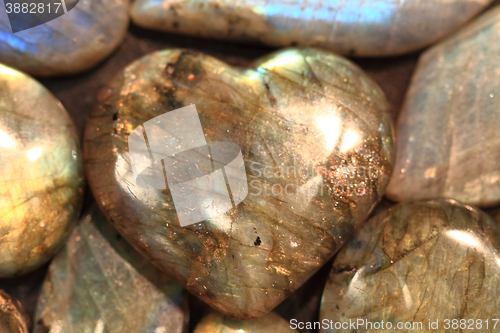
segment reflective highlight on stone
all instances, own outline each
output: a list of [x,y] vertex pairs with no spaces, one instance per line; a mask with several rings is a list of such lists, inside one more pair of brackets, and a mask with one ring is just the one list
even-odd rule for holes
[[[80,0],[76,6],[63,15],[49,22],[29,29],[14,33],[12,31],[7,14],[4,10],[0,11],[0,62],[19,69],[36,76],[47,76],[66,75],[78,73],[93,67],[101,61],[120,45],[126,34],[129,20],[128,16],[129,0]],[[56,9],[53,1],[45,1],[39,2],[45,4],[44,10],[48,10],[47,6],[50,2],[52,10]],[[67,6],[73,5],[73,1],[66,1]]]
[[[441,199],[400,204],[370,219],[361,230],[339,253],[335,260],[323,294],[320,320],[328,319],[334,322],[346,322],[360,320],[379,324],[357,327],[357,331],[366,332],[412,331],[417,332],[450,332],[458,329],[445,329],[444,319],[455,320],[467,319],[466,327],[474,320],[474,328],[484,332],[492,332],[491,319],[500,317],[498,303],[500,288],[498,278],[500,271],[500,225],[485,213],[452,200]],[[344,329],[325,329],[321,332],[352,332],[352,330]],[[429,322],[439,321],[439,329],[429,328]],[[397,327],[398,323],[410,323],[412,329]],[[476,319],[482,319],[483,327],[476,327]],[[485,319],[489,319],[490,326],[487,330]],[[388,324],[393,325],[391,330],[387,329]],[[412,323],[421,323],[418,327]],[[382,319],[385,325],[381,328]]]
[[495,8],[456,35],[426,52],[421,57],[400,116],[398,128],[398,151],[396,165],[387,193],[390,198],[397,201],[442,197],[456,199],[466,203],[481,206],[491,206],[500,203],[500,70],[500,8]]
[[408,53],[423,48],[450,33],[472,18],[493,1],[489,0],[408,0],[404,1],[384,0],[315,0],[309,1],[293,0],[137,0],[132,5],[131,16],[135,24],[143,27],[171,32],[228,40],[257,42],[276,47],[296,45],[317,47],[327,49],[350,56],[384,56]]
[[1,289],[0,291],[0,332],[5,333],[28,333],[28,324],[29,319],[21,305],[20,302],[13,298]]
[[[131,64],[104,87],[99,94],[98,102],[88,121],[85,136],[85,158],[90,184],[97,201],[108,217],[131,243],[194,294],[221,312],[241,320],[266,314],[301,285],[335,253],[360,225],[383,195],[392,168],[393,154],[393,133],[387,102],[380,88],[355,65],[342,57],[312,49],[287,49],[260,59],[252,69],[239,70],[211,57],[192,51],[174,49],[151,54]],[[225,213],[208,220],[184,228],[180,226],[170,190],[151,190],[136,186],[127,149],[127,136],[139,125],[161,114],[195,103],[207,142],[230,142],[241,148],[247,173],[249,193],[242,203]]]
[[284,333],[297,332],[290,328],[290,324],[284,319],[275,313],[271,312],[260,318],[256,318],[245,321],[237,321],[214,311],[204,317],[196,327],[193,333]]
[[166,332],[171,333],[185,333],[188,315],[185,296],[182,288],[133,249],[107,222],[97,209],[93,209],[90,214],[85,215],[80,224],[73,232],[64,248],[54,259],[49,268],[37,306],[34,333],[57,332],[94,332],[121,333],[125,332],[144,333]]
[[83,166],[76,131],[70,118],[58,100],[38,82],[22,73],[0,64],[0,247],[0,277],[19,275],[33,270],[50,259],[70,232],[81,206],[83,195]]

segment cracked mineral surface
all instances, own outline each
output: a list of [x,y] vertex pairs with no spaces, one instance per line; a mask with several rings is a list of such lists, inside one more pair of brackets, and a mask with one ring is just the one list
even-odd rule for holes
[[[458,332],[459,325],[452,327],[454,319],[460,325],[482,332],[493,332],[494,320],[500,317],[499,305],[500,288],[498,276],[500,272],[500,224],[481,211],[453,200],[435,199],[400,204],[368,220],[361,230],[337,255],[323,294],[320,319],[335,323],[363,320],[373,325],[356,327],[354,331],[351,326],[323,329],[322,332],[354,332],[406,331],[413,332]],[[438,326],[428,326],[438,320]],[[411,325],[398,327],[402,323]],[[486,319],[490,325],[487,330]],[[381,329],[382,321],[386,325]],[[422,326],[413,326],[418,322]],[[392,330],[388,329],[390,323]]]
[[429,45],[454,31],[487,7],[493,0],[407,0],[403,1],[385,0],[318,0],[312,1],[290,0],[137,0],[132,4],[131,15],[133,22],[142,27],[171,32],[242,42],[257,42],[276,47],[291,46],[308,46],[326,49],[350,56],[385,56],[402,54],[415,51]]
[[83,167],[81,153],[75,129],[71,119],[58,100],[42,85],[27,75],[6,66],[0,65],[0,225],[1,231],[0,254],[0,277],[16,276],[33,270],[49,260],[60,247],[71,230],[79,212],[83,198]]
[[28,327],[29,317],[25,314],[24,310],[19,302],[15,299],[2,290],[0,290],[0,332],[5,333],[28,333]]
[[[355,233],[383,195],[393,164],[393,131],[387,102],[381,89],[356,65],[340,56],[312,49],[286,49],[257,60],[252,69],[238,69],[195,51],[171,49],[151,54],[133,63],[111,80],[99,93],[97,103],[87,123],[84,149],[86,168],[91,188],[99,205],[121,234],[141,252],[190,291],[219,311],[238,319],[246,319],[266,314],[304,283],[316,271]],[[160,190],[143,189],[135,183],[126,141],[133,130],[153,117],[195,103],[206,142],[230,142],[239,146],[244,159],[249,193],[243,202],[226,212],[197,224],[181,228],[170,189]],[[157,135],[166,138],[166,145],[180,138],[166,133]],[[212,193],[206,192],[206,199],[210,201]]]
[[500,203],[500,60],[500,8],[495,8],[482,16],[457,34],[433,47],[421,56],[399,117],[398,132],[397,158],[394,171],[387,190],[387,197],[397,201],[404,201],[442,197],[455,199],[468,204],[480,206],[493,206]]
[[56,332],[73,332],[78,333],[93,332],[122,333],[126,332],[141,333],[159,332],[180,333],[185,332],[188,318],[185,294],[180,286],[131,247],[104,218],[96,207],[83,217],[78,227],[73,231],[66,245],[54,259],[49,268],[36,309],[35,333]]
[[[128,13],[129,7],[129,0],[80,0],[75,6],[66,13],[46,23],[21,31],[13,33],[6,11],[0,11],[0,62],[37,76],[58,76],[78,73],[86,70],[98,64],[121,44],[126,35],[129,21]],[[35,4],[45,4],[44,10],[50,10],[49,1],[40,1]],[[58,10],[52,2],[52,11],[63,11],[62,7]],[[74,4],[74,1],[66,1],[66,5]],[[30,17],[28,12],[25,17]]]

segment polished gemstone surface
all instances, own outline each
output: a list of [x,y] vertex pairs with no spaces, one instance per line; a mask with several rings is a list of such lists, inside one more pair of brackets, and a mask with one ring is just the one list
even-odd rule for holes
[[193,333],[284,333],[297,332],[290,328],[290,324],[283,318],[273,312],[271,312],[260,318],[256,318],[245,321],[237,321],[214,311],[204,317],[196,327]]
[[418,50],[434,42],[453,31],[472,18],[493,1],[489,0],[408,0],[404,1],[384,0],[317,0],[311,1],[289,0],[137,0],[132,5],[131,16],[135,24],[143,27],[171,32],[228,40],[264,43],[275,47],[301,45],[327,49],[350,56],[384,56],[402,54]]
[[2,290],[0,290],[0,332],[5,333],[28,333],[28,327],[27,323],[29,320],[28,316],[25,313],[20,303],[15,299]]
[[[126,34],[129,18],[128,19],[129,0],[79,0],[75,7],[63,15],[47,23],[25,30],[13,33],[5,10],[0,11],[0,62],[37,76],[50,76],[74,74],[89,69],[101,61],[120,45]],[[49,1],[43,1],[46,5],[45,10]],[[56,9],[54,4],[52,10]]]
[[500,57],[500,7],[487,13],[458,34],[434,47],[422,55],[415,73],[399,118],[398,130],[397,161],[387,192],[388,197],[397,201],[442,197],[456,199],[468,204],[480,206],[491,206],[500,203]]
[[[236,69],[218,60],[194,51],[172,49],[151,54],[131,64],[100,91],[97,104],[87,123],[84,151],[89,182],[97,201],[107,216],[134,246],[194,294],[221,312],[239,319],[262,316],[270,311],[301,285],[334,254],[362,223],[383,195],[393,164],[393,132],[386,100],[381,89],[354,64],[339,56],[311,49],[287,49],[259,59],[251,69]],[[172,178],[159,182],[157,191],[137,185],[131,167],[127,141],[133,130],[150,119],[195,103],[202,131],[206,142],[232,143],[241,149],[247,176],[248,196],[235,207],[203,222],[181,228],[170,188],[162,189]],[[148,139],[150,147],[157,138],[169,138],[163,147],[174,149],[184,136],[196,132],[188,128],[185,133],[149,132]],[[186,158],[194,167],[185,172],[195,172],[214,166],[198,164],[192,156]],[[208,201],[219,194],[202,191]],[[204,199],[195,201],[204,209]]]
[[356,328],[360,332],[457,332],[460,325],[482,332],[494,332],[492,319],[500,316],[498,301],[500,297],[499,275],[500,271],[500,224],[481,211],[453,200],[439,199],[400,204],[370,219],[361,230],[339,253],[335,260],[323,294],[320,320],[333,321],[333,329],[325,329],[321,332],[352,332],[352,329],[341,328],[335,323],[362,320],[366,323]]
[[13,276],[29,272],[49,260],[70,232],[81,205],[83,197],[83,169],[81,153],[72,121],[58,100],[38,82],[24,74],[0,64],[0,240],[0,277]]
[[122,333],[126,332],[143,333],[167,332],[172,333],[184,333],[187,322],[186,298],[182,288],[133,249],[104,218],[96,207],[83,217],[81,222],[71,235],[65,247],[54,259],[49,268],[37,306],[34,333],[57,332],[93,332]]

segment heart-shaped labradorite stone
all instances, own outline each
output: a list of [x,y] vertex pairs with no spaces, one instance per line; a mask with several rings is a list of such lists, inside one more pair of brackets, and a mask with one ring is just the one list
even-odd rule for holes
[[[323,294],[320,320],[328,321],[330,328],[321,332],[353,332],[353,327],[348,323],[359,322],[360,326],[354,326],[356,331],[365,332],[413,331],[418,332],[456,332],[461,325],[483,332],[493,332],[494,318],[499,318],[500,312],[498,305],[500,290],[498,277],[500,272],[500,225],[485,213],[452,200],[441,199],[400,204],[370,219],[361,230],[337,255]],[[490,326],[486,329],[487,318]]]
[[143,27],[171,32],[235,41],[258,42],[277,47],[296,45],[319,47],[352,56],[384,56],[408,53],[422,48],[440,39],[458,28],[488,6],[493,0],[407,0],[403,1],[385,0],[317,0],[313,1],[293,0],[137,0],[132,4],[131,17],[135,24]]
[[290,328],[290,324],[284,319],[275,313],[271,312],[260,318],[256,318],[245,321],[237,321],[214,311],[205,316],[196,327],[193,333],[292,333],[297,331]]
[[29,317],[25,313],[19,301],[13,298],[1,289],[0,292],[0,332],[5,333],[29,333],[28,327]]
[[496,8],[487,13],[453,37],[437,45],[422,55],[411,84],[399,119],[398,132],[397,158],[394,172],[387,190],[387,196],[397,201],[405,201],[440,197],[453,198],[462,202],[479,206],[492,206],[500,203],[500,59],[500,8]]
[[107,222],[96,208],[82,218],[81,222],[71,235],[65,247],[53,260],[45,279],[37,306],[34,333],[56,332],[159,333],[181,333],[185,332],[188,317],[185,294],[180,286],[133,249]]
[[69,233],[80,209],[83,197],[83,166],[78,140],[74,126],[69,116],[58,100],[38,82],[24,74],[0,64],[0,240],[0,277],[19,275],[33,270],[50,259]]
[[[42,11],[46,13],[50,10],[54,14],[63,12],[65,7],[68,12],[48,22],[22,31],[13,33],[9,18],[3,7],[0,13],[0,62],[19,69],[36,76],[45,76],[68,75],[84,71],[94,66],[101,61],[120,45],[126,35],[129,19],[128,15],[129,5],[129,0],[81,0],[76,3],[72,1],[44,1],[9,1],[17,4],[32,3],[37,5],[35,11]],[[23,22],[13,23],[18,26],[25,26],[32,23],[34,14],[24,13],[19,18]],[[33,11],[31,4],[28,10]]]
[[[98,102],[89,119],[85,135],[85,160],[90,184],[97,201],[107,216],[133,245],[193,293],[221,312],[239,319],[261,316],[269,312],[302,284],[334,254],[353,234],[383,195],[393,164],[393,133],[387,103],[382,90],[355,65],[342,57],[311,49],[288,49],[258,60],[252,69],[238,70],[218,60],[194,51],[173,49],[151,54],[131,64],[107,84],[98,95]],[[177,124],[170,123],[169,132],[151,131],[148,136],[149,144],[164,137],[164,150],[193,142],[180,142],[202,130],[205,134],[199,141],[231,143],[241,148],[246,170],[248,195],[236,207],[197,224],[181,227],[170,187],[164,191],[165,180],[158,181],[158,190],[138,187],[131,167],[127,141],[131,132],[152,118],[195,103],[201,125],[175,135]],[[219,209],[209,202],[221,193],[199,191],[205,199],[192,199],[193,209]],[[186,171],[195,173],[207,167],[188,157]],[[146,147],[144,160],[150,160]]]

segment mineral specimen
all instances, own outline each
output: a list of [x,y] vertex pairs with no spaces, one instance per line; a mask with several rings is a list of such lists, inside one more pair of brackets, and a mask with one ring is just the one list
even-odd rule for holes
[[32,270],[49,260],[70,232],[76,217],[79,212],[83,196],[83,168],[81,154],[74,126],[70,118],[58,100],[38,82],[22,73],[0,64],[0,185],[0,249],[0,277],[19,275]]
[[[101,61],[120,45],[126,34],[129,20],[128,16],[129,0],[81,0],[65,14],[46,23],[29,29],[13,33],[6,11],[0,11],[0,62],[19,69],[33,75],[43,76],[67,75],[84,71],[94,66]],[[36,5],[45,4],[44,10],[63,10],[63,8],[56,8],[52,1],[35,1]],[[26,20],[30,17],[29,13],[25,13]],[[52,4],[52,9],[46,5]],[[68,6],[70,1],[66,0]]]
[[[476,209],[453,200],[439,199],[400,204],[370,219],[356,236],[341,250],[336,258],[324,291],[320,319],[327,322],[330,327],[321,332],[453,332],[466,331],[463,327],[484,332],[493,332],[494,318],[498,319],[500,315],[498,304],[500,297],[500,287],[498,278],[500,271],[500,225],[486,214]],[[355,321],[359,326],[350,326]]]
[[290,328],[290,324],[281,317],[273,312],[271,312],[260,318],[256,318],[246,321],[237,321],[214,311],[204,317],[200,323],[196,327],[193,333],[284,333],[297,332]]
[[[383,195],[393,164],[393,132],[387,102],[381,89],[355,65],[342,57],[312,49],[287,49],[258,60],[252,69],[236,69],[218,60],[194,51],[172,49],[151,54],[131,64],[107,84],[98,95],[98,101],[87,124],[84,149],[86,167],[91,187],[98,203],[120,233],[140,251],[194,294],[221,312],[237,319],[245,319],[265,315],[301,285],[335,253],[353,234]],[[205,136],[199,141],[231,143],[240,147],[245,162],[248,194],[241,204],[203,222],[181,228],[170,188],[160,189],[173,180],[168,176],[158,183],[157,190],[137,185],[130,161],[127,141],[132,131],[153,118],[144,128],[161,121],[156,117],[195,103],[201,125],[191,131],[175,123],[169,124],[171,132],[151,131],[148,135],[149,149],[143,139],[145,154],[140,162],[148,162],[153,143],[164,140],[161,149],[175,149],[183,144],[184,137],[203,130]],[[221,194],[200,188],[201,199],[192,200],[193,209],[219,209],[210,202]],[[188,156],[185,173],[200,173],[214,167],[196,163],[196,158]]]
[[398,131],[397,159],[394,172],[386,194],[392,199],[400,201],[441,197],[453,198],[465,203],[481,206],[490,206],[500,203],[500,59],[498,55],[500,51],[500,7],[483,16],[458,34],[434,47],[422,55],[411,85],[399,120]]
[[48,274],[44,282],[41,295],[37,305],[34,333],[57,332],[65,332],[150,333],[155,332],[184,333],[187,322],[187,311],[183,289],[138,253],[107,223],[98,210],[94,210],[85,216],[80,224],[73,232],[64,248],[51,263]]
[[324,48],[351,56],[382,56],[402,54],[420,49],[436,41],[461,26],[490,4],[492,0],[408,0],[404,1],[384,0],[318,0],[312,1],[290,0],[137,0],[133,3],[131,13],[132,19],[137,25],[148,28],[199,36],[238,41],[258,42],[273,46],[303,45]]
[[0,333],[28,333],[28,327],[27,323],[29,319],[25,313],[20,303],[2,290],[0,290]]

